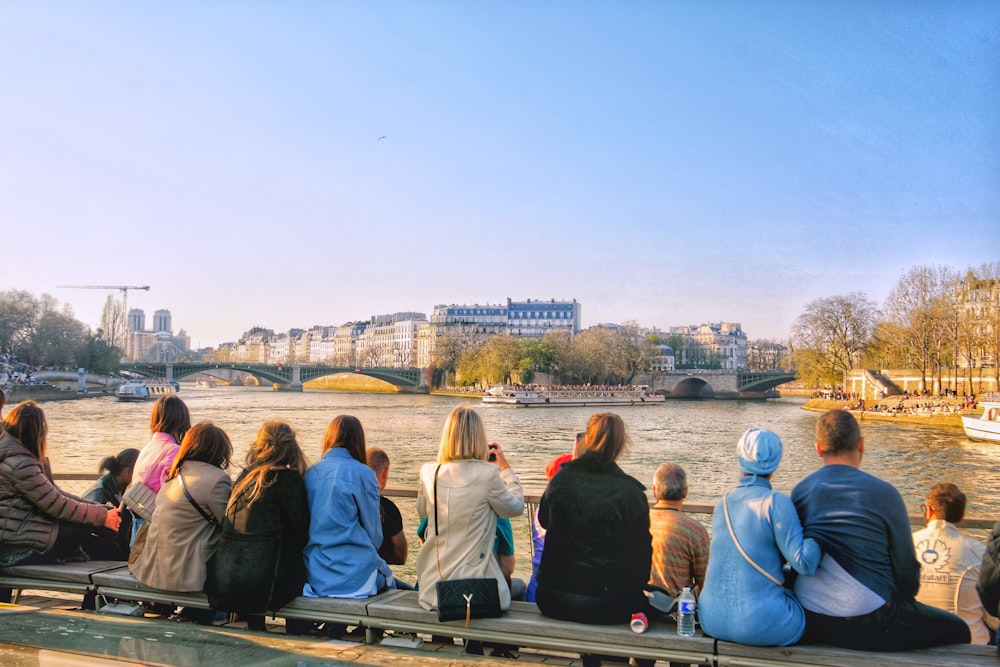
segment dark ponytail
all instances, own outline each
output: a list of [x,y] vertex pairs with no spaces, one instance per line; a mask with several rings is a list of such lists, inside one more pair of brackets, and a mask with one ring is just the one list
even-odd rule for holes
[[131,448],[120,451],[116,456],[109,456],[103,459],[99,465],[99,472],[108,471],[113,475],[117,475],[124,469],[134,466],[140,453],[139,449]]

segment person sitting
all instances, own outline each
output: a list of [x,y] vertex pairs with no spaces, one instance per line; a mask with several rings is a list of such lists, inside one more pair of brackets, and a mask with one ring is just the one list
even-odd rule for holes
[[[182,441],[191,426],[190,415],[186,404],[176,395],[170,394],[159,397],[153,405],[150,420],[151,438],[141,450],[135,464],[132,484],[145,484],[154,495],[158,493],[166,479],[166,475],[172,464]],[[145,508],[131,507],[135,515],[131,538],[133,543],[140,528],[152,513]]]
[[121,522],[119,509],[83,500],[65,492],[54,484],[47,454],[47,424],[44,413],[35,401],[30,400],[17,404],[3,419],[0,435],[0,566],[90,560],[89,550],[96,553],[113,545]]
[[822,555],[815,539],[805,538],[794,507],[788,497],[772,490],[770,480],[780,463],[783,449],[780,437],[768,430],[751,428],[742,435],[737,445],[737,456],[743,476],[738,486],[723,497],[716,505],[713,516],[710,555],[704,586],[699,601],[699,620],[705,633],[716,638],[756,646],[787,646],[799,641],[805,628],[805,617],[802,607],[784,583],[783,565],[787,561],[797,573],[813,574]]
[[[532,573],[526,589],[524,600],[528,602],[536,602],[537,579],[544,547],[544,543],[546,531],[538,522],[538,509],[536,508],[530,525],[532,541]],[[555,456],[545,467],[546,480],[550,481],[566,462],[573,460],[573,454],[568,453]],[[579,433],[577,438],[578,442],[582,438],[583,434]]]
[[[523,493],[519,479],[510,466],[501,447],[496,444],[488,445],[482,420],[472,408],[461,406],[451,412],[442,431],[437,462],[423,465],[420,471],[417,501],[418,516],[429,521],[425,543],[418,553],[416,566],[419,585],[419,603],[425,610],[437,609],[436,583],[441,580],[471,578],[492,578],[497,580],[501,610],[510,608],[511,595],[502,569],[493,551],[497,517],[510,518],[523,513]],[[488,461],[488,454],[495,454],[495,460]]]
[[892,485],[860,470],[865,447],[857,420],[846,411],[835,409],[823,414],[816,422],[816,449],[824,465],[793,487],[792,496],[806,536],[816,539],[825,554],[814,576],[798,576],[793,589],[807,613],[806,638],[810,641],[859,650],[894,651],[970,642],[970,629],[960,617],[915,601],[921,570],[914,551],[906,507],[898,491]]
[[[205,586],[209,561],[215,552],[221,532],[221,526],[232,489],[232,481],[226,472],[232,453],[231,441],[224,431],[210,422],[200,422],[187,431],[157,497],[152,517],[144,531],[137,536],[130,558],[129,569],[139,582],[156,589],[180,592],[202,592]],[[181,613],[200,624],[211,624],[216,614],[210,610],[186,609]]]
[[234,484],[222,524],[221,536],[214,557],[210,560],[205,588],[211,608],[238,613],[245,619],[250,629],[265,630],[264,611],[276,611],[301,593],[305,582],[305,567],[302,556],[308,536],[310,518],[309,507],[303,476],[308,464],[290,424],[272,419],[261,426],[246,458],[246,466]]
[[989,644],[989,631],[984,622],[984,608],[974,587],[979,579],[985,546],[979,542],[962,534],[957,527],[964,517],[967,497],[957,486],[951,483],[942,483],[931,488],[923,506],[926,528],[914,533],[913,540],[920,567],[920,587],[916,596],[916,601],[959,615],[970,628],[971,644]]
[[650,583],[664,589],[673,597],[677,597],[684,587],[690,587],[696,596],[703,587],[709,558],[710,537],[702,524],[683,513],[683,506],[688,490],[685,470],[676,463],[662,463],[655,472],[652,487],[655,503],[650,512],[650,530],[652,537],[652,562]]
[[333,419],[326,431],[322,446],[322,458],[308,469],[304,476],[310,511],[309,537],[304,552],[306,571],[305,596],[313,597],[359,598],[368,597],[393,586],[393,576],[386,562],[377,552],[383,541],[380,514],[379,487],[374,471],[368,467],[364,431],[357,417],[342,415]]
[[106,542],[107,549],[88,554],[93,560],[127,560],[130,546],[133,515],[127,508],[121,508],[122,494],[131,482],[135,463],[139,454],[139,449],[129,448],[120,452],[115,456],[108,456],[99,463],[99,472],[106,471],[83,495],[84,499],[120,509],[121,523],[115,542]]
[[387,485],[390,467],[390,460],[387,454],[380,447],[367,448],[367,464],[375,473],[380,493],[380,510],[383,538],[381,545],[378,550],[379,555],[390,565],[402,565],[406,563],[408,552],[408,543],[403,527],[402,516],[396,504],[390,499],[381,494]]

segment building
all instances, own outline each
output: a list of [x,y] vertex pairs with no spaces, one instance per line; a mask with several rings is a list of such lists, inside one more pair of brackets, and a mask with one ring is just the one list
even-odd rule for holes
[[540,338],[550,332],[562,330],[574,335],[580,331],[580,305],[575,299],[571,301],[539,300],[514,301],[508,298],[506,304],[486,305],[435,305],[430,321],[437,335],[457,332],[486,335],[506,334],[515,336]]
[[152,330],[145,330],[145,313],[141,308],[131,308],[128,314],[128,327],[131,340],[129,361],[146,362],[172,362],[182,353],[190,350],[190,338],[182,328],[175,336],[172,330],[172,318],[169,310],[159,309],[154,312]]
[[679,336],[682,345],[674,348],[675,356],[679,350],[680,354],[676,361],[676,366],[680,368],[715,368],[727,370],[746,370],[748,366],[748,340],[739,323],[720,322],[691,326],[671,327],[669,331],[670,337]]

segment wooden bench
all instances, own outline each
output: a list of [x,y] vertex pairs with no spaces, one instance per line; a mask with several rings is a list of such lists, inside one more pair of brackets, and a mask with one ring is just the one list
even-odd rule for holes
[[19,600],[22,591],[26,589],[85,594],[94,592],[93,576],[99,573],[124,568],[122,561],[88,561],[84,562],[73,562],[56,565],[18,565],[0,569],[0,588],[14,589],[13,599],[15,603]]
[[[339,623],[365,628],[367,642],[373,642],[375,629],[453,637],[521,647],[640,658],[723,667],[829,667],[848,664],[873,665],[879,667],[929,666],[934,667],[968,667],[1000,662],[996,647],[961,645],[892,653],[861,652],[827,646],[753,647],[700,636],[689,638],[677,636],[673,621],[653,618],[648,633],[634,634],[625,624],[608,626],[585,625],[544,617],[532,603],[515,602],[499,619],[473,619],[466,629],[464,621],[438,622],[436,613],[419,607],[417,592],[391,590],[366,599],[309,598],[300,596],[275,613],[277,617]],[[205,609],[210,608],[205,594],[154,590],[138,582],[123,563],[112,560],[54,565],[23,565],[0,569],[0,587],[79,593],[95,592],[100,596],[143,602],[155,602]]]

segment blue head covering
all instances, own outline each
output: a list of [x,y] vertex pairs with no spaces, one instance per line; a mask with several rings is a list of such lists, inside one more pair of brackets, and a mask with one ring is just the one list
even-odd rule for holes
[[755,475],[767,475],[772,473],[778,468],[782,455],[782,444],[780,439],[774,432],[765,429],[751,428],[742,435],[737,446],[737,452],[740,466],[745,472]]

